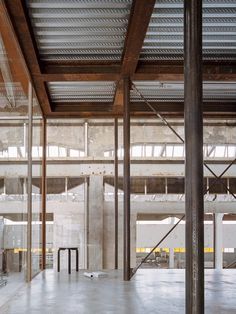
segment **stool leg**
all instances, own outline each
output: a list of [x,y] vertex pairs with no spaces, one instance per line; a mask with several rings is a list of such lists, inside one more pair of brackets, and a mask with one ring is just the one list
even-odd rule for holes
[[71,274],[71,251],[72,250],[68,249],[68,273]]
[[76,250],[76,270],[78,273],[79,269],[79,253],[77,248]]
[[57,255],[57,269],[59,273],[60,271],[60,250],[59,248]]

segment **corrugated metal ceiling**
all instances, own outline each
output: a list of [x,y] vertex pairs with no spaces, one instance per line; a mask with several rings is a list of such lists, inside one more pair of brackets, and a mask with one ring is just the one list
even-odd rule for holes
[[112,102],[114,95],[115,87],[115,83],[110,81],[102,82],[95,81],[85,82],[50,82],[47,84],[50,95],[51,101],[56,103],[75,102]]
[[[139,92],[143,95],[145,99],[151,102],[155,102],[156,101],[160,102],[175,101],[183,102],[184,98],[184,82],[169,82],[147,81],[135,81],[134,84]],[[203,99],[206,101],[216,101],[223,102],[231,101],[235,102],[236,96],[236,82],[220,82],[215,81],[213,82],[203,82]],[[131,101],[142,101],[142,100],[135,90],[131,90]]]
[[[179,60],[183,59],[183,5],[183,0],[157,0],[146,35],[140,57],[141,60]],[[207,60],[214,60],[218,59],[223,60],[236,60],[236,0],[203,0],[203,57]]]
[[53,0],[49,1],[43,0],[27,0],[27,5],[37,44],[41,60],[48,61],[108,61],[110,60],[115,61],[121,59],[131,6],[131,0],[102,0],[98,1],[94,0]]
[[[50,0],[26,0],[41,60],[48,61],[120,61],[121,59],[126,34],[132,0]],[[157,0],[155,6],[141,52],[140,60],[183,60],[183,0]],[[205,60],[236,60],[236,0],[203,0],[203,55]]]

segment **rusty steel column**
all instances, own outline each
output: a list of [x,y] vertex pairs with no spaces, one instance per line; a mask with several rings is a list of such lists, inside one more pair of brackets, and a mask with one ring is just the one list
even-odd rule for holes
[[185,185],[186,219],[186,310],[186,314],[204,314],[204,226],[203,222],[204,218],[203,177],[203,129],[202,106],[202,1],[196,0],[184,0],[184,82],[185,86],[184,91],[185,115],[185,150],[186,154],[185,167]]
[[28,193],[27,198],[27,253],[26,268],[27,266],[26,273],[26,282],[30,282],[32,278],[32,252],[31,254],[32,246],[32,142],[33,134],[32,136],[33,130],[33,88],[31,82],[29,82],[28,91],[28,134],[27,151],[28,167],[28,171],[27,176],[28,174],[27,189]]
[[124,156],[124,168],[123,179],[124,201],[124,224],[123,235],[124,239],[123,258],[123,271],[124,269],[123,276],[125,281],[130,281],[130,222],[130,102],[130,82],[129,78],[124,78],[124,104],[123,127],[123,134]]
[[115,217],[115,269],[118,269],[118,120],[116,117],[114,120],[114,197]]
[[43,133],[42,162],[42,270],[46,269],[46,199],[47,191],[46,193],[47,187],[46,168],[46,158],[47,138],[47,122],[45,116],[43,119]]

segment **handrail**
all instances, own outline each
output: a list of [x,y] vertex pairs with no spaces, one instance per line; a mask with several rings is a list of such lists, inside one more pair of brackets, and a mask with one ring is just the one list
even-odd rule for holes
[[140,263],[139,265],[134,268],[133,269],[131,273],[131,279],[134,276],[137,271],[141,266],[148,258],[154,251],[166,238],[177,226],[184,218],[185,216],[184,214],[175,225],[174,223],[174,225],[168,232],[155,246],[146,256]]

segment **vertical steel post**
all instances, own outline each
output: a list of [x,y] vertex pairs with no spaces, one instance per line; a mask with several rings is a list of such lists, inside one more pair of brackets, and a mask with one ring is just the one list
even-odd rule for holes
[[42,270],[46,269],[46,199],[47,191],[46,193],[47,187],[46,168],[46,161],[47,155],[46,157],[47,137],[47,123],[46,118],[43,118],[43,138],[42,157]]
[[124,163],[123,183],[124,195],[124,227],[123,231],[124,241],[124,251],[123,255],[124,269],[124,274],[123,272],[124,280],[126,281],[130,280],[130,103],[129,105],[130,97],[130,82],[129,78],[124,78],[124,100],[123,98],[124,104],[123,127]]
[[114,120],[114,197],[115,217],[115,269],[118,269],[118,120],[116,117]]
[[89,265],[88,247],[89,243],[88,244],[89,234],[89,221],[88,217],[89,209],[88,204],[89,206],[88,189],[88,184],[89,182],[88,177],[85,177],[84,180],[84,268],[87,269],[88,269]]
[[184,81],[185,87],[184,91],[185,113],[185,141],[186,149],[185,172],[185,190],[186,212],[186,314],[204,314],[204,226],[203,222],[204,218],[203,177],[203,130],[202,107],[202,1],[196,0],[184,0]]
[[88,157],[88,122],[85,122],[84,125],[84,143],[85,157]]
[[31,253],[32,243],[32,130],[33,132],[32,125],[33,120],[32,118],[33,94],[33,90],[32,85],[33,84],[29,83],[28,90],[28,145],[27,149],[28,153],[28,187],[27,208],[27,269],[26,278],[27,282],[30,282],[32,277],[32,257]]

